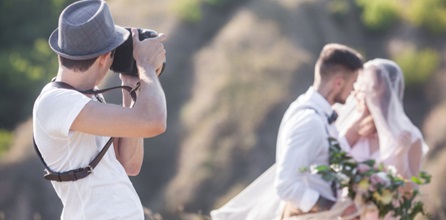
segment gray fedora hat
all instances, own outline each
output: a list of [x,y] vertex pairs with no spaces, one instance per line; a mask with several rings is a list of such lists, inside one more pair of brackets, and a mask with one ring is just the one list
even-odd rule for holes
[[84,60],[93,58],[111,51],[123,43],[128,38],[130,33],[125,28],[115,25],[109,9],[107,3],[101,0],[85,0],[73,3],[63,10],[59,18],[58,28],[54,31],[49,38],[49,45],[54,52],[63,57],[74,60]]

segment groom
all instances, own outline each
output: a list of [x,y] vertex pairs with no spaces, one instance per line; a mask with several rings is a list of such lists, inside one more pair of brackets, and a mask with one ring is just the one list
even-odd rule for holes
[[331,187],[331,183],[325,181],[320,176],[299,172],[301,168],[313,165],[327,165],[329,161],[329,137],[337,137],[337,132],[333,122],[337,116],[331,106],[336,103],[343,104],[353,89],[353,85],[357,78],[359,72],[363,66],[363,61],[361,55],[351,48],[338,44],[326,44],[322,50],[315,66],[314,79],[313,85],[289,106],[282,120],[278,136],[276,158],[277,169],[274,184],[279,197],[286,203],[282,218],[290,217],[310,213],[316,213],[330,210],[336,201],[336,190]]

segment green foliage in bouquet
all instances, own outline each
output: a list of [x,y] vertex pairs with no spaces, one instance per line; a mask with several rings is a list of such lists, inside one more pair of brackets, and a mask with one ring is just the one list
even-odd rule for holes
[[423,203],[416,198],[419,194],[418,189],[414,189],[409,192],[402,190],[407,184],[412,183],[418,185],[422,185],[430,183],[431,176],[425,172],[421,172],[419,176],[415,176],[408,180],[399,175],[394,167],[378,164],[373,160],[369,160],[362,162],[357,162],[344,151],[342,151],[336,139],[330,137],[330,152],[329,165],[323,165],[311,166],[309,169],[305,168],[300,171],[309,171],[313,174],[318,174],[325,180],[330,182],[334,181],[340,189],[348,188],[348,197],[354,201],[357,205],[364,207],[372,207],[379,213],[379,217],[383,217],[389,213],[402,220],[414,219],[416,215],[420,214],[427,215],[424,209]]

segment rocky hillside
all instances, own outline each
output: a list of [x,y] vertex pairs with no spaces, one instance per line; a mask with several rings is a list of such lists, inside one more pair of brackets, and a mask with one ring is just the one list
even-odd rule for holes
[[[359,11],[351,5],[348,13],[338,16],[330,12],[328,1],[320,0],[271,0],[241,1],[222,10],[203,5],[203,19],[195,24],[182,23],[173,11],[174,1],[139,0],[121,1],[109,1],[117,25],[145,27],[166,33],[169,38],[166,43],[168,66],[161,79],[167,98],[169,115],[167,132],[159,137],[146,140],[145,160],[141,174],[132,179],[144,206],[160,213],[166,219],[186,219],[181,213],[205,213],[222,205],[274,163],[276,135],[281,118],[289,103],[306,90],[312,81],[314,63],[320,50],[325,43],[336,42],[349,45],[361,51],[367,59],[379,57],[387,58],[409,45],[434,47],[445,53],[445,44],[440,36],[432,36],[405,24],[397,24],[393,30],[379,33],[368,32],[359,21]],[[42,166],[33,151],[30,139],[31,126],[29,122],[18,128],[16,142],[12,151],[0,164],[0,173],[4,178],[0,178],[0,219],[57,219],[61,209],[60,202],[49,184],[41,178]],[[446,219],[446,192],[441,181],[446,169],[446,140],[444,133],[446,126],[446,108],[443,100],[445,77],[441,73],[446,60],[441,56],[441,67],[426,87],[410,88],[406,93],[405,99],[406,111],[415,124],[421,128],[431,149],[424,169],[434,175],[432,184],[424,189],[426,203],[436,219]],[[107,84],[117,84],[116,75],[111,74]],[[119,101],[112,94],[108,100]]]

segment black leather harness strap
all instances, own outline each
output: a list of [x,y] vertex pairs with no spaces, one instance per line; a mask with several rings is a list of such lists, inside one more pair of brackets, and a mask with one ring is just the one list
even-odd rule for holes
[[86,167],[68,171],[64,172],[56,172],[50,169],[44,160],[39,150],[38,149],[34,139],[33,137],[33,141],[35,149],[39,157],[45,166],[45,172],[44,177],[46,180],[62,182],[67,181],[76,181],[76,180],[84,178],[89,175],[98,164],[103,157],[113,141],[114,138],[110,138],[106,144],[96,157],[89,163]]
[[[64,172],[56,172],[50,169],[44,160],[41,154],[33,136],[33,141],[34,147],[40,159],[43,163],[46,169],[45,170],[44,179],[51,181],[63,182],[68,181],[75,181],[86,177],[91,174],[94,169],[98,164],[101,160],[113,142],[114,138],[112,136],[94,159],[85,167],[72,170]],[[96,95],[115,89],[123,89],[129,92],[134,102],[136,102],[136,91],[140,86],[139,82],[136,87],[132,88],[128,86],[118,86],[105,89],[101,90],[92,90],[80,91],[68,84],[63,82],[57,82],[53,80],[50,84],[54,87],[59,88],[76,90],[77,91],[84,94],[90,94],[95,95],[97,99],[101,102],[101,98]]]
[[133,88],[129,86],[117,86],[104,89],[100,90],[93,90],[95,89],[80,91],[76,89],[70,85],[66,83],[58,81],[52,81],[50,84],[54,87],[59,88],[70,89],[75,90],[81,93],[88,95],[95,95],[103,93],[116,89],[122,89],[126,90],[130,94],[133,101],[136,101],[136,90],[138,90],[140,86],[139,82],[135,88]]

